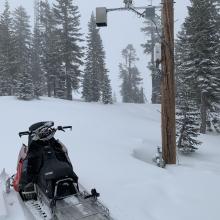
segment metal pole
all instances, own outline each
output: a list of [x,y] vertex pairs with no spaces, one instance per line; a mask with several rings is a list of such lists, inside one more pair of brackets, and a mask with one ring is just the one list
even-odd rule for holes
[[162,74],[163,72],[162,81],[162,89],[161,87],[162,95],[162,108],[161,112],[162,124],[162,142],[163,158],[166,164],[176,164],[176,133],[175,110],[175,87],[174,64],[174,4],[173,0],[162,0],[163,7],[162,11],[163,31],[162,54]]

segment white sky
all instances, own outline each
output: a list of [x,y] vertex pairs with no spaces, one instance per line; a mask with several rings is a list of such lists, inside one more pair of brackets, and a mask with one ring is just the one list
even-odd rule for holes
[[[137,65],[144,78],[144,83],[145,93],[149,101],[151,97],[151,79],[150,72],[147,68],[148,59],[144,53],[143,55],[143,48],[139,45],[145,42],[145,36],[140,30],[143,25],[143,19],[139,18],[134,14],[130,12],[112,12],[108,14],[108,28],[102,28],[100,32],[102,37],[106,53],[106,58],[107,66],[110,72],[110,77],[112,81],[113,92],[114,90],[119,95],[119,84],[120,86],[118,65],[121,60],[121,50],[127,46],[127,44],[132,43],[137,50],[137,53],[140,59]],[[81,20],[82,32],[87,33],[87,25],[91,15],[92,11],[97,7],[104,7],[111,8],[123,6],[123,0],[75,0],[75,4],[79,5],[80,14],[81,12]],[[186,6],[190,4],[190,0],[176,0],[175,8],[176,32],[178,31],[184,19],[187,14],[187,8]],[[19,5],[23,5],[27,10],[29,15],[33,15],[33,0],[9,0],[10,6],[13,8]],[[148,0],[134,0],[135,6],[144,6],[148,5],[152,1]],[[153,5],[160,5],[160,0],[152,0]],[[0,0],[0,11],[3,8],[4,0]]]

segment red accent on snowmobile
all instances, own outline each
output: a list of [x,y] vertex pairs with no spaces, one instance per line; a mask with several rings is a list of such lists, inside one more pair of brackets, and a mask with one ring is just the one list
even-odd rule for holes
[[15,190],[15,191],[19,192],[19,185],[21,177],[23,164],[23,160],[20,160],[17,167],[17,172],[13,182],[13,186]]

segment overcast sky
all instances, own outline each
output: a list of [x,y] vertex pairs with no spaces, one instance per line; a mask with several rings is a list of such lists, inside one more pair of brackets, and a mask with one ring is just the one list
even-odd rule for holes
[[[119,95],[119,74],[118,65],[121,60],[121,50],[126,47],[129,43],[133,44],[136,49],[137,49],[137,53],[140,59],[137,65],[144,78],[144,87],[146,96],[150,101],[151,93],[151,81],[150,72],[147,68],[148,59],[144,53],[143,55],[143,49],[140,45],[146,41],[144,34],[140,30],[143,25],[143,20],[130,12],[112,12],[108,14],[108,28],[102,28],[100,31],[103,41],[106,53],[107,66],[110,72],[110,77],[112,81],[113,90]],[[93,10],[94,12],[96,7],[104,7],[111,8],[123,6],[123,0],[75,0],[75,4],[79,6],[79,8],[81,15],[81,24],[83,33],[87,33],[87,25]],[[178,31],[187,14],[187,7],[190,3],[190,0],[176,0],[175,9],[175,20],[176,32]],[[10,6],[13,8],[22,5],[27,9],[29,15],[33,16],[33,0],[9,0]],[[151,0],[133,0],[135,6],[145,6],[149,4]],[[154,6],[160,4],[160,0],[152,0]],[[0,0],[0,7],[2,11],[4,0]],[[52,2],[53,0],[49,0]]]

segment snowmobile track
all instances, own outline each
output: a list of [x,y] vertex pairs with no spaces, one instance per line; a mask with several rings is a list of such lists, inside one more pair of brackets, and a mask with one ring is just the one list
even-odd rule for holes
[[34,216],[32,217],[38,220],[38,219],[41,220],[39,219],[46,220],[51,220],[52,218],[50,212],[50,211],[47,206],[42,203],[38,200],[29,200],[31,201],[27,201],[26,200],[25,205],[29,211]]

